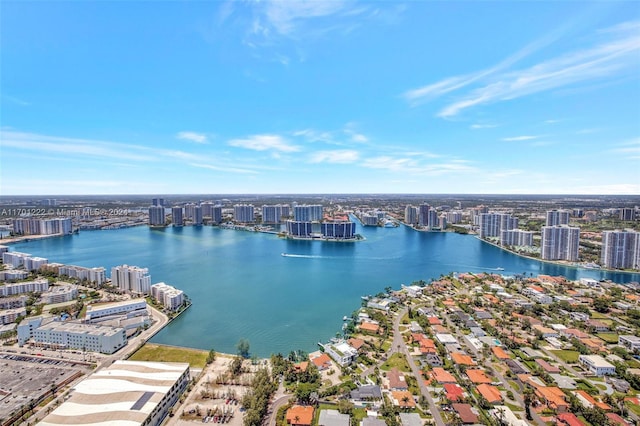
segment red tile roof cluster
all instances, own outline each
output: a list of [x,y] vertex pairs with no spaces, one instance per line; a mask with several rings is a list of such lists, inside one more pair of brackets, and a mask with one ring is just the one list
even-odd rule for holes
[[286,411],[286,419],[287,423],[291,425],[310,426],[313,420],[314,408],[313,406],[305,406],[295,405]]

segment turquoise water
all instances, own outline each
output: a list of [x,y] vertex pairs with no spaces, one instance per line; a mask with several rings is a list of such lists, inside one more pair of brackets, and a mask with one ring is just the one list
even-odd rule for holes
[[[12,244],[12,249],[48,258],[50,262],[106,267],[109,275],[111,266],[125,264],[148,267],[153,283],[163,281],[184,290],[193,301],[193,306],[153,338],[154,342],[235,353],[235,346],[241,337],[249,340],[252,353],[261,356],[298,349],[315,350],[317,341],[325,341],[341,330],[342,318],[360,306],[362,295],[378,293],[388,286],[395,288],[422,279],[426,281],[453,272],[495,272],[498,267],[504,268],[503,274],[564,275],[572,279],[587,277],[624,282],[640,280],[640,274],[611,273],[552,265],[516,256],[470,236],[447,233],[420,233],[407,228],[365,228],[358,226],[358,230],[367,240],[354,243],[319,242],[284,240],[274,235],[205,227],[153,229],[139,227],[105,231],[86,231],[76,235]],[[282,253],[296,255],[284,257]]]

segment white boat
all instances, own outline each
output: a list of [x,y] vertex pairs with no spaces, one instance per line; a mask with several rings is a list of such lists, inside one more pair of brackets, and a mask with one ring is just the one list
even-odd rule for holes
[[501,267],[497,267],[496,270],[499,271],[504,271],[504,268]]

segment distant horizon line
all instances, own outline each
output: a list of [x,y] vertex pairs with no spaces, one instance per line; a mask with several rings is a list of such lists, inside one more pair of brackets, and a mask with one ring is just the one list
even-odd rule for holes
[[289,193],[285,192],[279,193],[240,193],[129,193],[95,194],[88,193],[78,194],[22,194],[0,195],[0,200],[19,197],[43,197],[47,198],[56,197],[81,197],[85,196],[96,197],[150,197],[152,198],[178,196],[182,197],[191,196],[205,196],[209,197],[216,196],[277,196],[281,197],[286,196],[362,196],[364,195],[373,196],[456,196],[460,197],[479,196],[503,197],[514,196],[555,197],[640,197],[640,194],[598,194],[576,193],[448,193],[427,193],[409,192],[405,193],[399,192],[395,193],[391,192],[362,192],[342,193],[320,192],[297,193],[293,192]]

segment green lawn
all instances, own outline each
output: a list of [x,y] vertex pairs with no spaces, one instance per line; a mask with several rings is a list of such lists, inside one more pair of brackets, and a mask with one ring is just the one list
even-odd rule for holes
[[618,343],[618,334],[614,333],[599,333],[595,335],[607,343],[612,344]]
[[591,311],[590,314],[591,319],[600,320],[607,319],[610,318],[606,315],[595,311]]
[[405,358],[403,354],[395,353],[381,365],[380,369],[382,370],[389,371],[394,367],[401,371],[406,372],[410,372],[410,367]]
[[549,351],[551,352],[561,359],[567,363],[576,363],[580,354],[578,351],[566,350],[553,350]]
[[204,368],[209,351],[195,349],[161,345],[157,344],[146,343],[142,348],[137,351],[129,358],[130,360],[145,361],[174,362],[184,362],[189,363],[192,368]]

